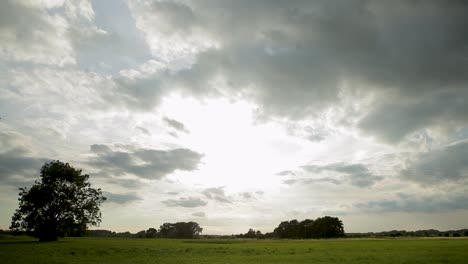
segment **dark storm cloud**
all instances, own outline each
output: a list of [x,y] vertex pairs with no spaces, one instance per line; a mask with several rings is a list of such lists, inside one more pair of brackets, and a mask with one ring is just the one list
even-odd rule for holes
[[91,145],[91,152],[96,155],[87,162],[108,174],[121,175],[125,173],[132,174],[139,177],[150,179],[159,179],[177,170],[191,171],[196,169],[203,155],[188,149],[182,148],[167,150],[161,150],[138,148],[129,148],[122,150],[114,150],[106,145]]
[[444,182],[455,182],[464,180],[468,180],[468,141],[464,141],[443,148],[421,153],[411,161],[409,161],[407,167],[400,173],[403,178],[406,179],[418,182],[424,185],[427,184],[432,184]]
[[[383,179],[383,177],[375,175],[363,164],[353,164],[337,163],[323,166],[307,165],[302,167],[305,171],[319,173],[325,171],[338,172],[336,173],[344,174],[351,185],[358,187],[368,187],[372,186]],[[324,178],[323,180],[331,182],[337,184],[336,180]]]
[[[468,122],[466,105],[468,77],[466,73],[468,66],[468,38],[464,31],[468,26],[468,5],[461,1],[360,1],[290,1],[286,2],[256,1],[188,1],[186,5],[182,3],[155,2],[151,11],[164,22],[162,34],[167,36],[182,35],[189,37],[199,34],[209,37],[220,44],[214,49],[209,48],[198,54],[195,62],[191,67],[165,79],[166,84],[185,88],[197,94],[212,93],[220,87],[211,85],[213,78],[222,76],[226,84],[224,90],[239,94],[258,103],[260,112],[292,118],[300,118],[311,115],[339,102],[341,93],[345,88],[373,95],[372,107],[360,110],[360,115],[364,117],[358,126],[365,132],[377,135],[388,142],[398,142],[408,134],[422,128],[442,123],[450,127],[452,123],[443,121]],[[326,135],[313,132],[310,140],[321,141]],[[348,87],[341,87],[344,82]]]
[[120,194],[116,193],[104,192],[103,195],[107,198],[107,202],[115,203],[120,204],[125,204],[130,203],[134,201],[141,200],[141,199],[137,194],[133,193],[126,193]]
[[168,118],[169,117],[164,117],[163,120],[166,124],[180,132],[189,133],[189,131],[185,126],[184,124],[176,120]]
[[214,188],[207,188],[202,191],[202,194],[206,196],[209,199],[215,200],[222,203],[232,203],[232,200],[225,194],[224,187],[218,187]]
[[468,209],[468,195],[465,193],[457,193],[453,194],[433,195],[420,196],[422,195],[409,195],[401,194],[397,197],[393,199],[384,199],[355,204],[352,206],[361,211],[376,213],[393,212],[403,212],[408,213],[423,212],[421,213],[448,212],[458,210]]
[[190,208],[201,207],[207,205],[207,202],[199,198],[191,197],[182,197],[178,199],[169,199],[161,202],[164,204],[169,207],[185,207]]

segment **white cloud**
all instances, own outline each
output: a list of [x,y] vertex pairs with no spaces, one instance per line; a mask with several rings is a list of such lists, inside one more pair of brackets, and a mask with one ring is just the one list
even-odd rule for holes
[[67,33],[70,26],[67,20],[62,16],[49,14],[46,9],[39,6],[32,6],[16,2],[8,1],[3,3],[0,13],[0,54],[2,59],[10,63],[17,62],[29,62],[41,64],[64,66],[76,63],[75,53],[71,43],[68,39]]
[[169,207],[183,207],[192,208],[205,206],[207,203],[207,202],[200,199],[201,198],[187,197],[182,197],[178,199],[169,199],[161,202],[164,204]]

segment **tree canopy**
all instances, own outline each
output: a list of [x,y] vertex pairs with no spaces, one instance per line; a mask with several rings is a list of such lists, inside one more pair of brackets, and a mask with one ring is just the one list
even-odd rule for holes
[[274,229],[274,233],[276,237],[281,238],[331,238],[340,237],[344,236],[344,230],[342,221],[336,217],[324,216],[326,217],[320,217],[314,220],[308,219],[304,220],[300,222],[296,219],[289,221],[284,221],[280,223],[278,227]]
[[179,222],[175,223],[165,223],[159,227],[159,235],[160,237],[169,238],[193,238],[198,236],[203,230],[204,229],[200,227],[198,223],[194,222]]
[[30,189],[26,188],[20,188],[19,199],[19,208],[15,211],[10,228],[14,231],[25,231],[42,241],[52,241],[65,236],[80,236],[84,234],[88,225],[97,226],[101,221],[101,213],[99,207],[106,198],[102,196],[101,190],[92,188],[89,182],[89,175],[83,174],[81,170],[74,168],[68,164],[57,160],[46,163],[42,166],[40,173],[40,177]]

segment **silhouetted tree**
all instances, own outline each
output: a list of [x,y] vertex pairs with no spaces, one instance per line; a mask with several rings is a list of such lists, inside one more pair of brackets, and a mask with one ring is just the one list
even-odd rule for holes
[[26,231],[41,241],[53,241],[64,236],[80,236],[84,235],[87,225],[92,225],[97,226],[101,220],[101,215],[99,207],[102,202],[106,200],[100,189],[93,189],[88,181],[90,175],[82,174],[82,171],[74,168],[67,163],[63,163],[59,161],[51,161],[43,165],[40,173],[40,177],[30,189],[24,188],[20,188],[19,208],[15,211],[10,228],[14,231]]
[[260,239],[264,238],[263,237],[263,235],[261,231],[259,230],[258,229],[255,233],[255,238]]
[[465,230],[464,232],[464,236],[468,236],[468,230]]
[[329,238],[340,237],[344,236],[344,230],[342,221],[335,217],[325,216],[326,217],[318,218],[315,220],[306,219],[306,220],[299,222],[297,220],[285,221],[281,222],[279,226],[273,230],[276,237],[281,238]]
[[312,227],[313,231],[312,232],[312,237],[315,238],[330,238],[343,237],[344,235],[344,230],[342,221],[340,220],[336,217],[324,216],[326,217],[318,218],[316,219]]
[[135,237],[140,238],[144,238],[148,237],[146,235],[146,231],[144,230],[142,230],[138,232],[135,234]]
[[157,234],[157,230],[154,228],[149,228],[146,232],[145,237],[148,238],[156,238]]
[[300,222],[299,226],[300,230],[300,237],[303,238],[310,238],[314,237],[313,234],[313,230],[314,220],[307,219],[305,220]]
[[164,223],[164,224],[160,226],[159,232],[159,236],[161,237],[168,238],[194,238],[198,236],[203,230],[204,229],[200,227],[198,223],[194,222],[178,222],[176,223]]

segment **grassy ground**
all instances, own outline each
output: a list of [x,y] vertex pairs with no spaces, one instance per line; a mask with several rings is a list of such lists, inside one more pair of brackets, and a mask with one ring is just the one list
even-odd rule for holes
[[181,240],[159,239],[123,239],[101,238],[65,238],[56,242],[40,243],[30,238],[21,237],[0,237],[0,263],[179,263],[253,263],[257,264],[266,263],[393,263],[467,263],[468,257],[468,239],[395,239],[361,240],[346,239],[340,240]]

